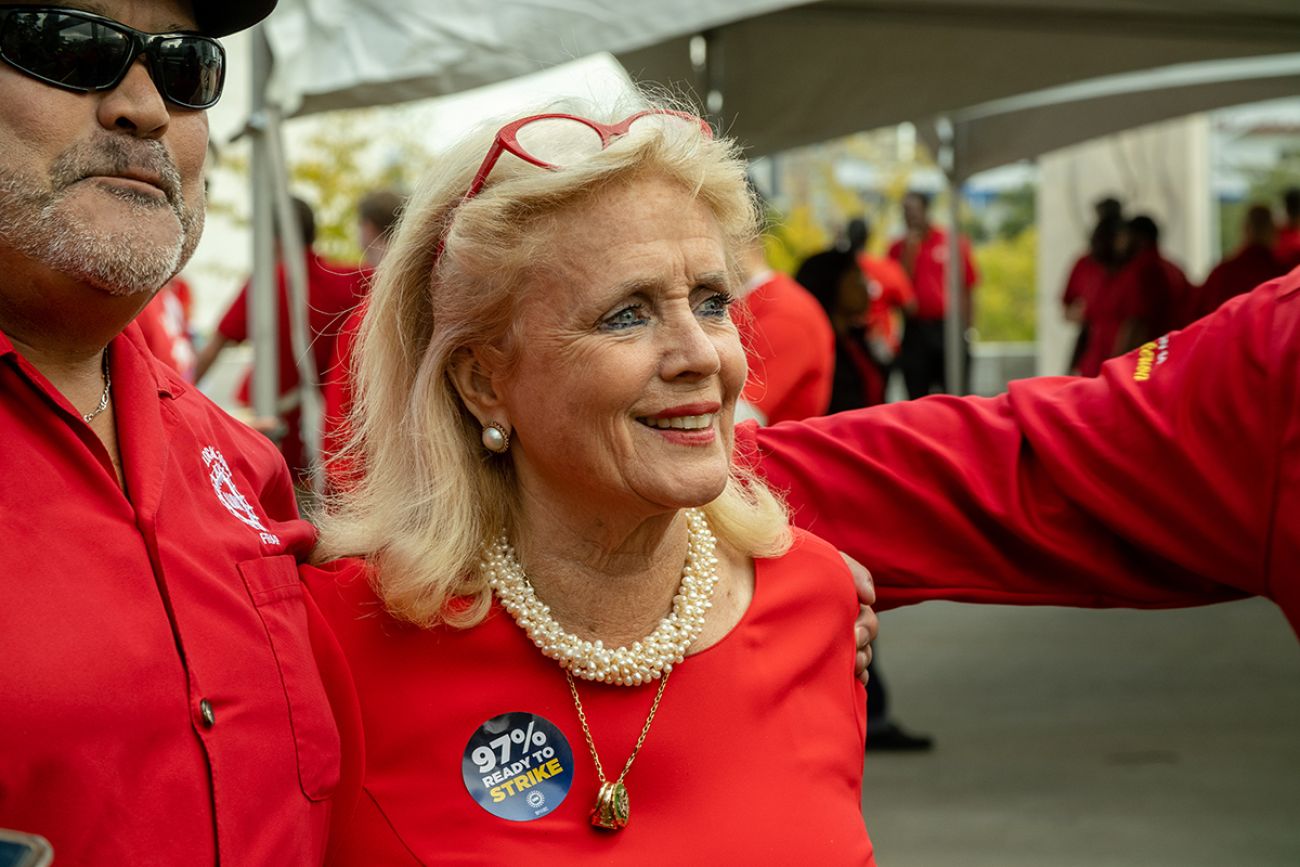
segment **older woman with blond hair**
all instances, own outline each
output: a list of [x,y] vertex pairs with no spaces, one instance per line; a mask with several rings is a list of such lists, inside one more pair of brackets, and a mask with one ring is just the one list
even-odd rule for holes
[[343,457],[358,480],[323,517],[319,562],[305,577],[351,660],[366,732],[365,794],[346,834],[340,863],[568,863],[588,857],[607,863],[874,863],[860,808],[865,699],[854,674],[857,597],[847,568],[830,546],[790,527],[781,501],[733,459],[733,410],[746,375],[745,357],[728,309],[739,282],[736,255],[756,234],[756,212],[737,148],[691,114],[649,108],[612,123],[564,113],[527,116],[454,147],[411,201],[374,288],[360,336],[352,447]]

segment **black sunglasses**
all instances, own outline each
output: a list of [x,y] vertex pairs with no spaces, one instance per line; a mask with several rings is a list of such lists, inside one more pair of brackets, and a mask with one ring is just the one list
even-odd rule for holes
[[216,39],[192,33],[147,34],[105,17],[80,10],[38,6],[0,6],[0,58],[16,69],[47,84],[78,92],[109,90],[120,84],[137,58],[144,53],[151,76],[162,97],[179,106],[192,109],[209,109],[219,100],[224,82],[225,51]]

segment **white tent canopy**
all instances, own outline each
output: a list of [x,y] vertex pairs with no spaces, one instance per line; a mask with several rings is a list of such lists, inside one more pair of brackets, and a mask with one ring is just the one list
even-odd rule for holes
[[[290,115],[340,108],[392,103],[455,92],[510,78],[599,51],[613,51],[635,79],[721,92],[726,97],[718,120],[756,156],[897,122],[924,120],[988,102],[1100,76],[1202,61],[1292,53],[1300,43],[1300,3],[1292,0],[832,0],[810,3],[746,0],[507,0],[490,4],[467,0],[283,0],[265,26],[276,62],[268,92]],[[1238,82],[1237,93],[1246,100],[1275,96],[1277,89]],[[708,46],[706,65],[698,36],[702,33]]]
[[[955,146],[954,176],[961,180],[979,172],[1107,134],[1163,120],[1224,107],[1300,94],[1300,53],[1277,56],[1185,64],[1155,70],[1114,75],[999,100],[956,111],[949,116]],[[933,149],[940,143],[934,126],[922,126],[920,133]]]
[[[1160,109],[1151,110],[1153,95],[1123,84],[1074,99],[1050,89],[1104,76],[1214,60],[1263,58],[1293,52],[1300,43],[1300,2],[1293,0],[822,0],[818,2],[751,0],[440,0],[283,0],[262,28],[271,54],[270,76],[255,99],[255,189],[278,186],[280,212],[288,214],[284,160],[275,154],[279,116],[400,102],[454,93],[523,75],[598,52],[613,51],[634,79],[693,90],[724,129],[757,156],[901,121],[955,120],[944,149],[950,177],[957,180],[971,171],[1161,117],[1293,92],[1294,69],[1228,75],[1181,84],[1161,81]],[[254,277],[264,337],[274,315],[268,246],[263,242]],[[304,331],[305,286],[295,277],[295,332]],[[269,381],[254,384],[258,404],[268,407],[276,393],[271,372]],[[949,380],[960,382],[960,353],[952,351]],[[960,329],[953,317],[947,339],[955,347]],[[1038,95],[1019,105],[1000,102],[1026,93]],[[949,307],[957,310],[956,268]],[[261,226],[271,213],[263,203]]]
[[790,0],[534,0],[504,0],[492,3],[468,0],[282,0],[264,26],[277,64],[268,88],[270,97],[289,115],[388,104],[455,93],[531,73],[598,52],[619,52],[644,47],[671,37],[792,5]]

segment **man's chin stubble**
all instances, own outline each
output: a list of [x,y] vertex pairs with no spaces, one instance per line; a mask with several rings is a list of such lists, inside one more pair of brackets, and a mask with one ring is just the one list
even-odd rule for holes
[[[202,209],[187,213],[182,206],[176,208],[151,196],[120,187],[102,186],[99,190],[126,204],[128,212],[114,228],[101,229],[88,225],[69,212],[68,187],[55,196],[36,191],[12,178],[0,177],[0,239],[51,269],[86,282],[111,295],[124,296],[156,291],[181,269],[193,252],[203,225]],[[161,243],[142,237],[143,227],[162,211],[172,216],[176,223],[174,240]]]

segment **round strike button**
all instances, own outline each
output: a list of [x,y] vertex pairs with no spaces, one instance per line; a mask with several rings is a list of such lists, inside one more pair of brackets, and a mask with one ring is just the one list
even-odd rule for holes
[[471,797],[486,811],[503,819],[518,822],[533,821],[551,813],[564,801],[572,785],[574,776],[574,758],[567,739],[557,726],[541,716],[526,712],[510,712],[489,719],[475,730],[464,749],[462,764],[463,781]]

